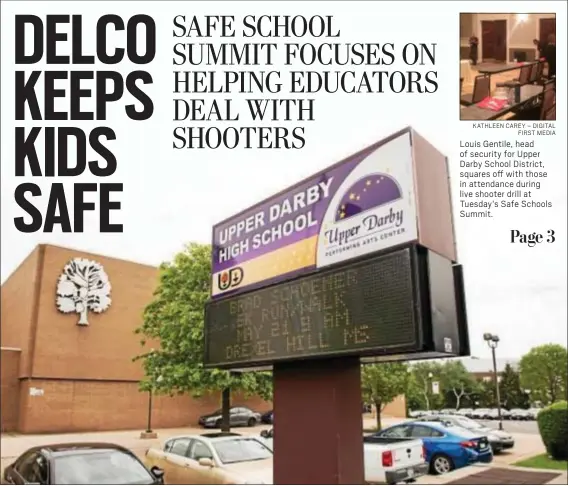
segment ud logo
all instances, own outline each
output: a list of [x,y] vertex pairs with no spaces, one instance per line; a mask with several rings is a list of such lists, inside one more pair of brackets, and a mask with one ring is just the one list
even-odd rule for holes
[[221,291],[224,291],[237,286],[243,281],[244,273],[242,267],[235,267],[235,268],[221,272],[218,276],[218,286]]

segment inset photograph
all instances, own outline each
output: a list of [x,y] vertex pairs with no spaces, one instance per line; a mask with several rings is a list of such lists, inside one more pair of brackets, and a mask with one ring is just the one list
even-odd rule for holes
[[556,15],[551,13],[460,13],[460,120],[482,121],[487,120],[556,120]]

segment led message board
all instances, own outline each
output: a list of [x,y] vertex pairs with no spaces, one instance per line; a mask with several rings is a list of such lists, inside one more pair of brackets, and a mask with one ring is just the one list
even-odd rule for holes
[[[424,306],[432,306],[427,294],[419,297],[421,290],[421,280],[428,294],[429,284],[420,274],[430,272],[428,266],[420,265],[415,246],[307,276],[238,296],[210,302],[206,310],[205,349],[205,362],[207,366],[225,367],[250,366],[278,361],[329,356],[350,355],[412,353],[425,348],[423,324],[432,325],[431,315],[423,312]],[[456,308],[443,312],[449,317],[450,329],[456,325]],[[451,332],[453,349],[444,349],[448,353],[457,352],[457,338]],[[451,278],[451,262],[447,262],[447,275]],[[450,283],[449,294],[454,292]],[[444,332],[448,331],[448,326],[444,325]]]

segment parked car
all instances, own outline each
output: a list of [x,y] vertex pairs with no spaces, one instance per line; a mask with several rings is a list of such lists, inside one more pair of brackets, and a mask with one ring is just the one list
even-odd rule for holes
[[439,414],[444,415],[451,415],[455,414],[456,410],[455,409],[451,409],[447,408],[445,409],[441,409],[439,412]]
[[[428,473],[429,467],[425,460],[424,448],[421,440],[409,438],[388,438],[372,436],[363,437],[364,456],[365,482],[373,484],[393,484],[412,481]],[[261,431],[260,438],[273,451],[274,429]]]
[[106,443],[68,443],[33,447],[22,454],[16,461],[5,468],[3,476],[3,483],[10,484],[77,485],[102,484],[115,484],[119,485],[134,484],[163,484],[164,471],[156,466],[149,469],[129,450],[118,445]]
[[168,439],[161,448],[151,448],[146,452],[145,463],[151,467],[158,467],[163,470],[168,484],[273,484],[273,452],[261,441],[256,438],[233,433],[213,433],[209,434],[180,436]]
[[[487,420],[497,420],[499,417],[499,411],[496,409],[488,409],[486,413],[480,418]],[[503,417],[503,413],[501,410],[501,417]]]
[[417,418],[422,416],[428,413],[428,412],[421,410],[417,410],[413,411],[410,411],[409,413],[409,417],[413,418]]
[[541,410],[542,409],[536,408],[530,408],[528,411],[528,416],[530,420],[536,420],[538,415]]
[[[261,422],[261,415],[246,407],[232,407],[230,410],[230,426],[247,426],[252,427]],[[200,417],[198,423],[205,428],[220,428],[222,423],[222,410],[220,409],[212,413]]]
[[514,439],[509,433],[488,427],[481,423],[469,418],[460,416],[439,415],[435,416],[426,416],[419,419],[420,421],[433,422],[437,422],[459,427],[482,435],[486,435],[489,442],[494,453],[498,453],[504,450],[514,447]]
[[486,420],[498,420],[499,418],[499,412],[501,415],[501,419],[504,420],[509,420],[510,418],[510,413],[507,409],[501,408],[500,412],[497,408],[491,408],[493,409],[488,409],[488,410],[482,418]]
[[375,437],[395,438],[406,439],[410,438],[421,439],[424,445],[426,458],[431,474],[441,474],[478,462],[492,462],[493,454],[486,435],[469,431],[460,427],[452,426],[445,426],[438,422],[431,422],[411,421],[390,427],[374,434]]
[[518,420],[523,421],[530,420],[531,418],[531,414],[529,410],[521,409],[512,409],[511,411],[510,409],[510,414],[511,420]]
[[461,416],[468,416],[468,413],[470,416],[473,411],[473,409],[469,408],[462,408],[464,409],[460,409],[456,410],[455,414]]
[[469,417],[469,418],[478,419],[484,419],[489,412],[489,408],[480,408],[478,409],[474,409],[471,413]]
[[273,424],[274,422],[273,417],[274,419],[274,415],[273,410],[271,410],[261,415],[261,419],[260,421],[265,424]]

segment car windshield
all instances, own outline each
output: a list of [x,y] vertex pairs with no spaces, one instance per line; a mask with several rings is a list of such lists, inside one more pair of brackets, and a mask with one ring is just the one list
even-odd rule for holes
[[105,450],[94,452],[57,457],[54,461],[54,474],[55,484],[69,485],[73,484],[78,485],[99,484],[103,485],[130,484],[152,484],[155,480],[139,461],[130,455],[117,450]]
[[273,454],[267,447],[260,442],[254,439],[244,438],[238,438],[240,439],[224,440],[214,444],[214,446],[222,463],[227,464],[261,460],[271,458]]

